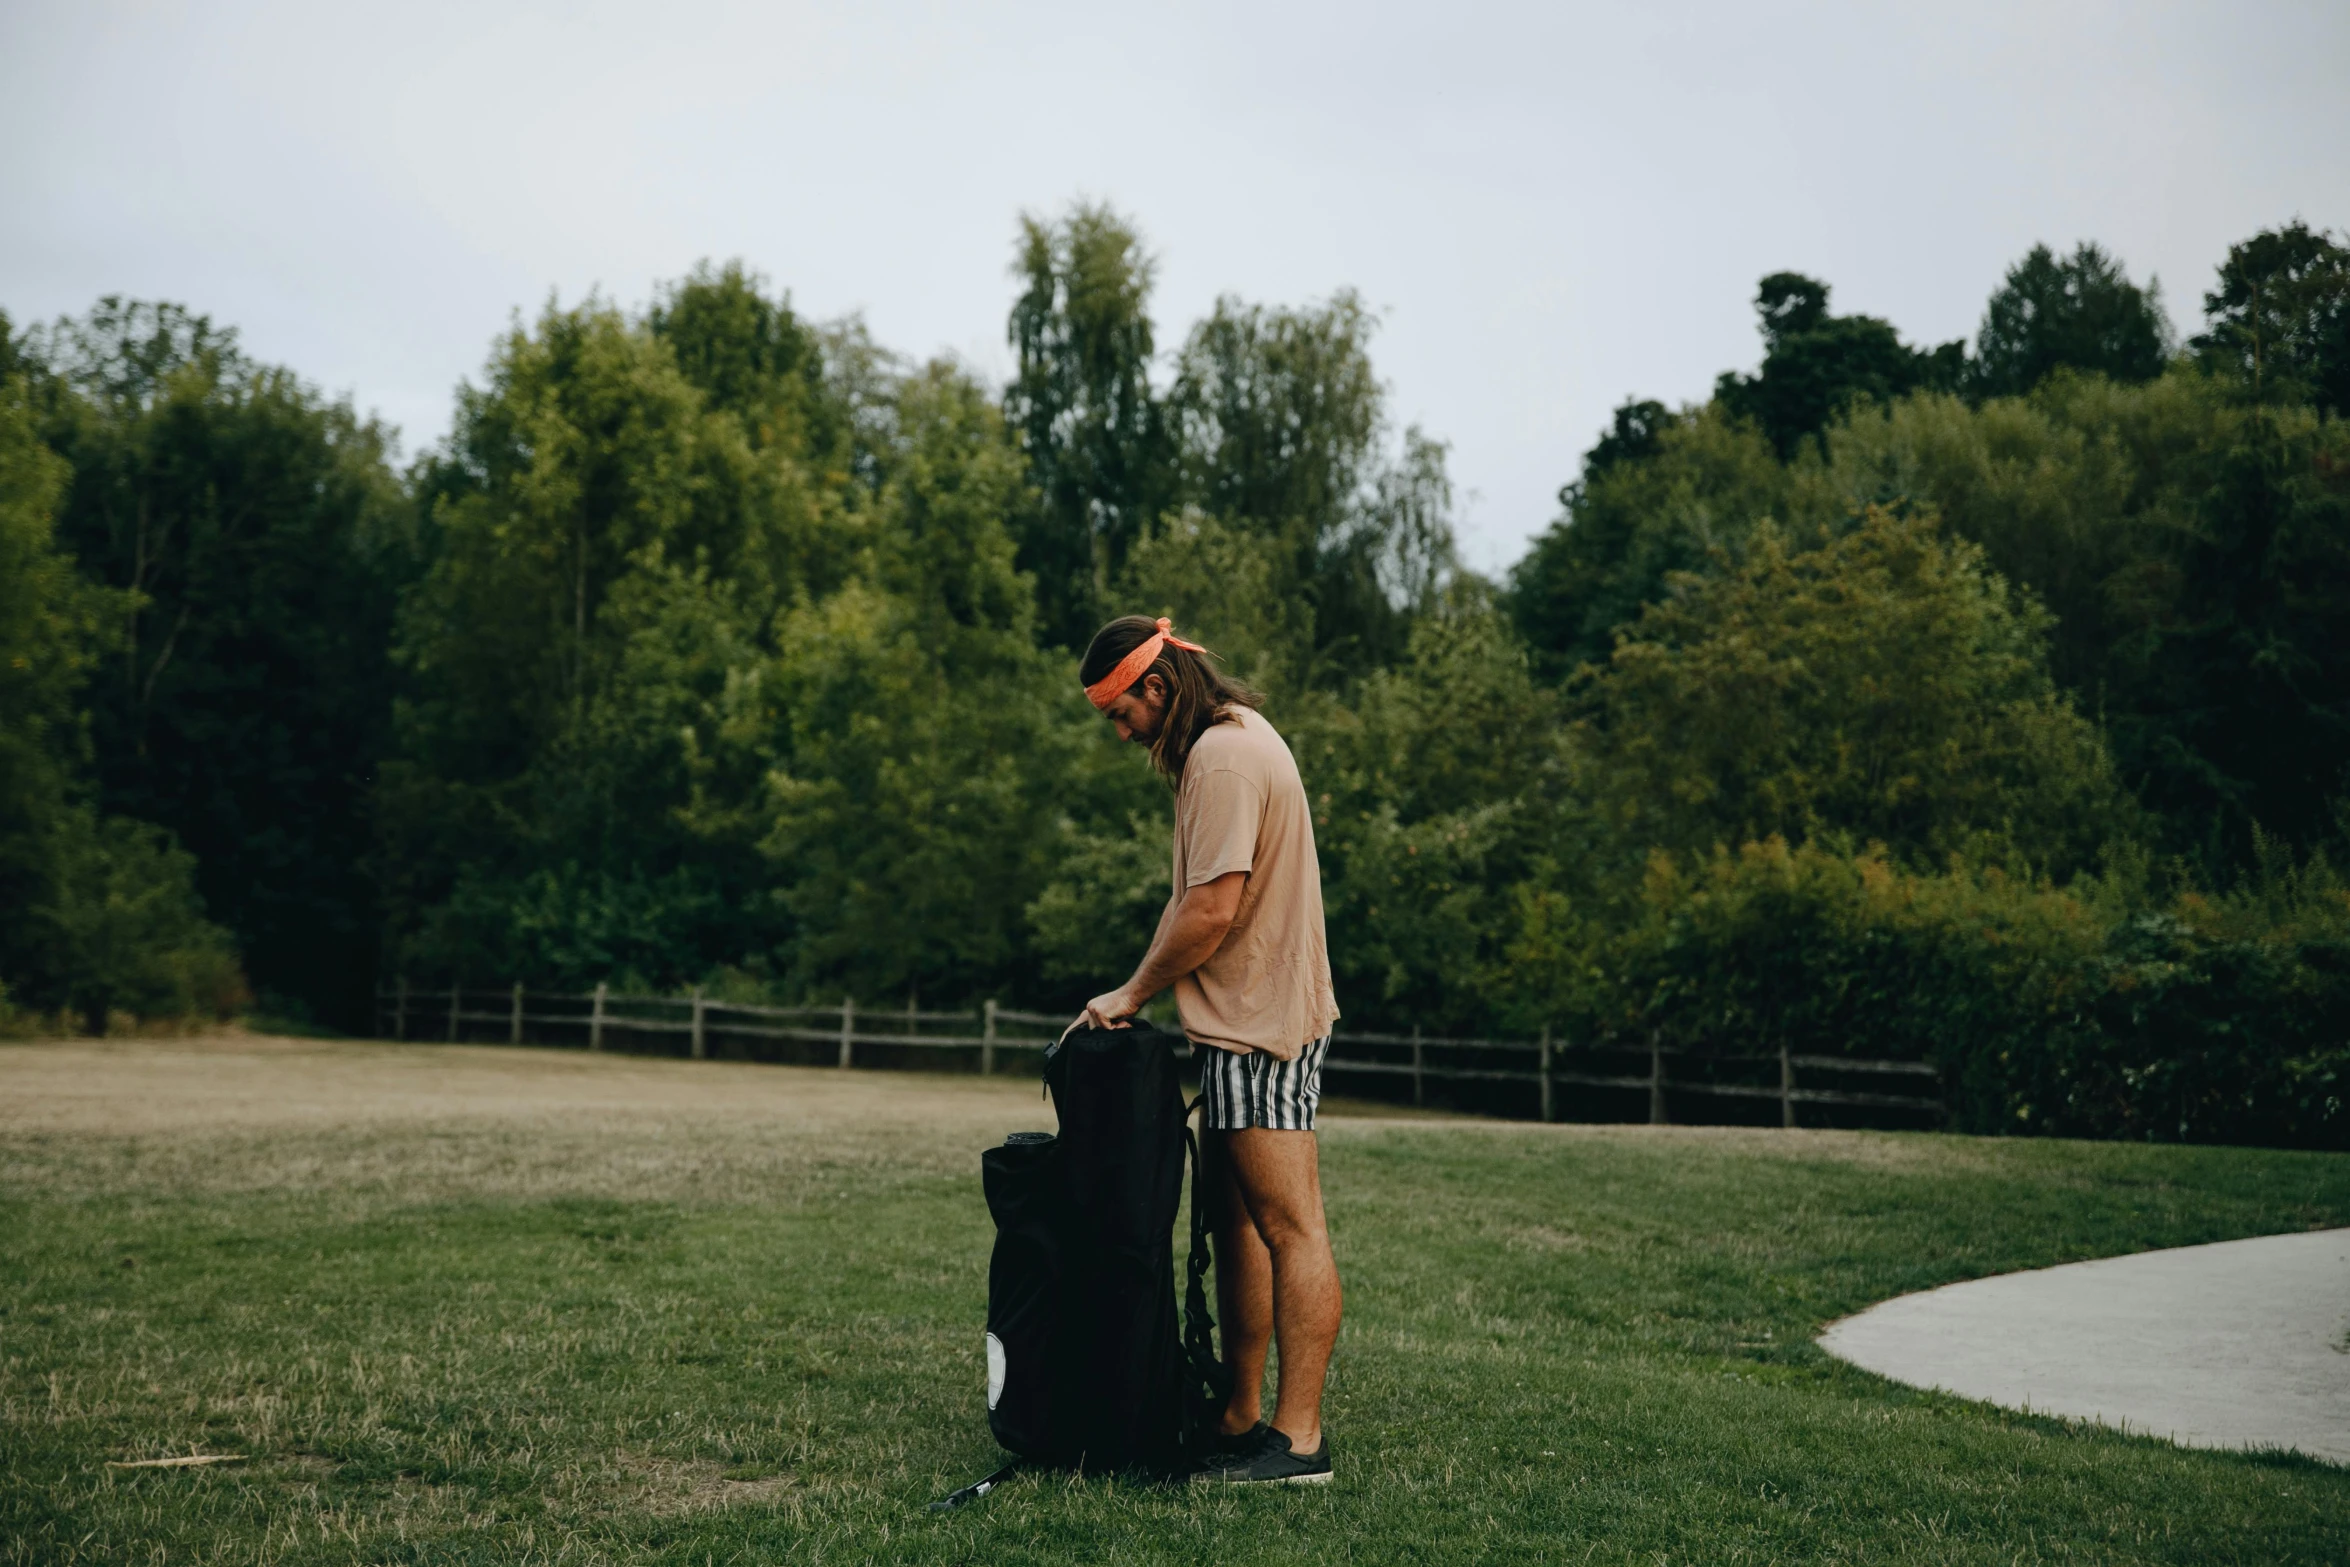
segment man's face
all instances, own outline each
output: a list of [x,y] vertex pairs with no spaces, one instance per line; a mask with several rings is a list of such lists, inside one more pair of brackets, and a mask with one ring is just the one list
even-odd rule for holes
[[1113,724],[1121,740],[1146,745],[1156,740],[1164,721],[1167,704],[1166,688],[1162,677],[1154,674],[1145,677],[1139,692],[1131,691],[1121,694],[1103,711]]

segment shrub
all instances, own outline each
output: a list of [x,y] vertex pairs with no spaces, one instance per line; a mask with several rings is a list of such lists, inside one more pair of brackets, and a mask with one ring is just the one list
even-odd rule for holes
[[2269,850],[2246,883],[2225,897],[2185,894],[2165,912],[2141,912],[2117,921],[2090,967],[2079,1026],[2052,1038],[2049,1049],[2019,1058],[2012,1085],[2014,1118],[2063,1135],[2350,1148],[2350,893],[2322,855],[2293,866]]
[[1553,1001],[1586,1032],[1659,1033],[1681,1047],[1735,1053],[1793,1052],[1929,1060],[1942,1069],[1954,1130],[2350,1149],[2350,897],[2322,861],[2226,897],[2180,894],[2167,911],[2118,913],[2132,901],[2093,877],[2062,889],[2002,869],[1955,860],[1940,874],[1905,872],[1881,851],[1769,840],[1687,859],[1656,855],[1629,917],[1577,929],[1555,906],[1530,905],[1525,953],[1561,976]]
[[1561,998],[1591,1029],[1661,1032],[1688,1048],[1949,1059],[1986,1035],[2006,1041],[2034,1020],[2032,1010],[2064,999],[2065,982],[2100,945],[2102,917],[2085,900],[1991,867],[1954,866],[1941,876],[1906,873],[1877,845],[1858,852],[1820,841],[1795,847],[1777,837],[1683,859],[1654,853],[1634,907],[1622,921],[1600,925],[1586,943],[1578,979]]
[[50,981],[57,1001],[83,1017],[92,1033],[103,1033],[116,1012],[151,1018],[228,1018],[249,1000],[233,945],[225,931],[205,920],[194,886],[194,860],[160,828],[80,807],[61,816],[57,836],[58,881],[53,901],[41,912],[52,952]]
[[1585,685],[1583,730],[1596,802],[1626,841],[1688,851],[1776,835],[1807,838],[1835,830],[1885,842],[1905,864],[1931,866],[1953,851],[2023,853],[2042,866],[2069,869],[2091,862],[2109,837],[2130,827],[2127,796],[2113,776],[2098,732],[2055,688],[2046,671],[2046,613],[1986,568],[1979,548],[1945,538],[1936,520],[1871,508],[1853,531],[1798,549],[1774,528],[1759,529],[1743,561],[1716,578],[1681,577],[1675,597],[1649,606],[1620,640],[1608,668]]

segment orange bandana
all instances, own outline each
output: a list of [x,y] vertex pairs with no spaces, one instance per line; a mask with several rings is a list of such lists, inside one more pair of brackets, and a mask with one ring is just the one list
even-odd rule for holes
[[1097,710],[1105,711],[1118,697],[1132,687],[1157,658],[1162,645],[1170,645],[1205,655],[1208,649],[1173,635],[1169,618],[1161,617],[1156,620],[1156,632],[1139,644],[1102,679],[1085,688],[1085,694]]

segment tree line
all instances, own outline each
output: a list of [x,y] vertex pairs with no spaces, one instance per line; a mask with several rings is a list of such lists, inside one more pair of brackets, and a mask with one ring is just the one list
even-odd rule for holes
[[635,311],[595,298],[515,323],[459,396],[450,435],[402,470],[388,432],[180,307],[106,300],[85,316],[0,337],[0,978],[19,1011],[106,1019],[243,1007],[355,1029],[382,973],[801,996],[1082,998],[1141,947],[1167,890],[1167,798],[1078,695],[1075,651],[1111,613],[1167,613],[1265,692],[1313,794],[1342,1006],[1360,1022],[1665,1034],[1686,1045],[1934,1055],[1979,1128],[2343,1142],[2350,901],[2338,876],[2350,783],[2350,247],[2296,222],[2233,246],[2183,343],[2156,292],[2095,245],[2022,257],[1989,299],[1973,344],[1915,345],[1793,272],[1759,284],[1760,359],[1691,406],[1627,400],[1561,490],[1559,516],[1498,581],[1460,568],[1443,441],[1393,422],[1372,353],[1378,320],[1350,292],[1296,307],[1225,299],[1162,349],[1146,247],[1117,212],[1082,204],[1015,235],[1008,384],[894,355],[853,322],[813,322],[743,266],[701,267]]

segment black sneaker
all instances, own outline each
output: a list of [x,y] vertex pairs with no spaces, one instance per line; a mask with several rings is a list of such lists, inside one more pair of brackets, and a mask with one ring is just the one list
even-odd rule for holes
[[1250,1451],[1257,1445],[1270,1427],[1267,1421],[1261,1419],[1250,1428],[1239,1433],[1213,1432],[1206,1445],[1206,1451],[1211,1457],[1219,1460]]
[[1288,1436],[1266,1425],[1251,1446],[1208,1459],[1190,1478],[1193,1483],[1206,1484],[1224,1483],[1321,1484],[1332,1479],[1332,1462],[1326,1433],[1317,1452],[1303,1456],[1293,1452]]

